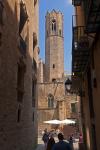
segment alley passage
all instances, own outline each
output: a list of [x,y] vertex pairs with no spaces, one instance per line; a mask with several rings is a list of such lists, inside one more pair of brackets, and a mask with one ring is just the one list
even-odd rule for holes
[[[39,136],[38,139],[38,144],[36,150],[45,150],[44,144],[42,140],[42,136]],[[76,143],[73,143],[74,147],[74,150],[79,150],[78,147],[78,142],[74,142]],[[55,138],[54,136],[55,142],[58,142],[58,140],[56,136]]]

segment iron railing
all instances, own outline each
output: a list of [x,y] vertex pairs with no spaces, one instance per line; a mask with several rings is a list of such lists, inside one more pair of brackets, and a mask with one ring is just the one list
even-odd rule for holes
[[100,27],[100,1],[98,0],[83,0],[84,11],[86,24],[86,32],[89,33],[94,33],[98,32],[98,31]]
[[85,34],[85,27],[83,26],[74,26],[73,29],[73,33],[72,48],[72,72],[74,72],[74,74],[79,75],[80,75],[84,72],[88,61],[89,53],[89,42],[87,34]]

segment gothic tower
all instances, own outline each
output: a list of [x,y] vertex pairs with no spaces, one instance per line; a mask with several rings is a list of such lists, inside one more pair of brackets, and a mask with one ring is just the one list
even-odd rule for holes
[[61,12],[58,12],[54,10],[53,11],[49,13],[48,11],[46,15],[46,16],[45,33],[46,31],[45,36],[45,81],[50,82],[56,79],[61,79],[63,78],[64,70],[64,46],[63,29],[63,16]]

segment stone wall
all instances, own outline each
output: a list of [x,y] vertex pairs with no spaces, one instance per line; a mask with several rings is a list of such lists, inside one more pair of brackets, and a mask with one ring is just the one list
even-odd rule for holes
[[[43,130],[46,128],[48,128],[50,130],[52,127],[52,125],[45,124],[42,122],[49,120],[56,119],[63,120],[67,118],[70,118],[71,113],[70,110],[71,112],[70,106],[70,102],[71,96],[65,96],[65,90],[64,83],[62,82],[55,83],[49,82],[45,83],[38,83],[38,131]],[[54,96],[54,105],[53,107],[49,107],[48,102],[48,95],[51,94]]]
[[[2,25],[0,22],[0,71],[0,125],[0,149],[5,150],[32,150],[35,145],[36,137],[35,138],[36,129],[34,121],[37,117],[35,118],[33,117],[33,113],[35,109],[36,108],[32,108],[32,61],[34,56],[33,55],[33,33],[35,29],[35,25],[33,23],[36,21],[34,17],[34,10],[35,12],[34,5],[34,1],[25,0],[23,3],[25,2],[28,17],[25,23],[22,31],[19,36],[19,32],[20,12],[20,0],[5,0],[1,3],[3,3],[3,21]],[[26,49],[25,46],[23,47],[23,43],[21,46],[20,43],[20,36],[24,39],[24,45],[26,42]],[[18,79],[18,73],[21,72],[20,77],[24,77],[22,78]],[[24,84],[19,83],[19,79]],[[37,2],[36,6],[37,4],[38,6],[38,0]],[[38,17],[38,12],[36,18]]]

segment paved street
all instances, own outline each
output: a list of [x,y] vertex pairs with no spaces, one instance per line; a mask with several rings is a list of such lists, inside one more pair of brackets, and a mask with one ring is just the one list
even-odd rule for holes
[[[39,138],[38,136],[38,145],[36,149],[37,150],[45,150],[44,144],[42,140],[42,139],[41,135]],[[72,145],[74,145],[74,150],[79,150],[78,147],[78,142],[76,142]],[[58,142],[57,136],[56,138],[55,136],[55,141]]]

